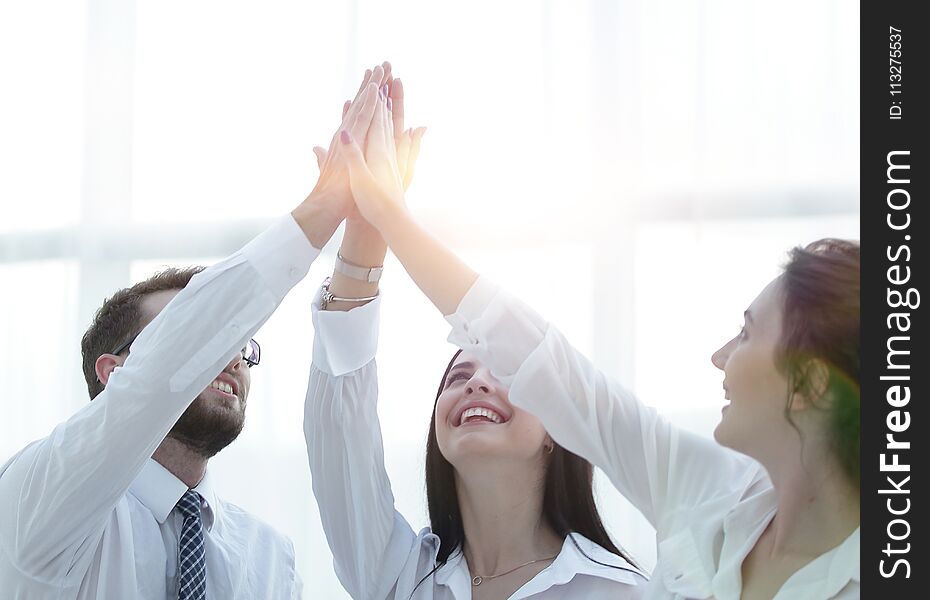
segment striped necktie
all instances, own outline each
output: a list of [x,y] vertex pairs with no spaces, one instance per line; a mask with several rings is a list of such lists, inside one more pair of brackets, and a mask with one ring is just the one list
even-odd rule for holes
[[206,572],[204,546],[204,536],[201,509],[202,498],[198,493],[189,489],[178,502],[176,506],[183,519],[179,541],[178,562],[178,600],[204,600],[206,596]]

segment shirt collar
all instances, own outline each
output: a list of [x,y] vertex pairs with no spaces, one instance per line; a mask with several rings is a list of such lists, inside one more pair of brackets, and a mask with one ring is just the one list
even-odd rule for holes
[[645,578],[639,570],[622,558],[612,553],[578,533],[571,533],[566,537],[559,555],[551,565],[541,573],[548,573],[548,577],[536,577],[521,588],[523,594],[528,595],[539,593],[552,586],[566,584],[578,575],[597,577],[631,585],[645,582]]
[[[553,562],[519,590],[521,596],[539,593],[550,587],[567,583],[578,575],[598,577],[632,585],[645,582],[645,577],[640,570],[619,557],[578,533],[572,533],[565,537],[560,553]],[[456,550],[448,559],[446,563],[435,572],[436,583],[454,588],[471,585],[467,564],[461,550]]]
[[444,585],[455,588],[464,589],[470,585],[470,577],[464,557],[463,553],[459,547],[448,557],[446,561],[434,574],[435,578],[437,584]]
[[860,528],[858,527],[837,549],[836,561],[841,565],[841,570],[845,569],[848,578],[856,582],[860,582],[860,553],[861,549],[860,536]]
[[[833,597],[851,581],[858,583],[860,579],[860,529],[856,528],[840,545],[821,555],[797,571],[783,585],[779,597],[802,598]],[[718,576],[725,579],[733,586],[737,580],[742,561],[757,541],[759,536],[774,516],[777,507],[775,488],[769,487],[739,503],[724,520],[724,544]]]
[[[158,522],[163,524],[184,493],[188,491],[188,486],[179,479],[154,459],[148,458],[141,471],[131,485],[129,491],[144,505],[152,512]],[[219,507],[209,470],[207,470],[203,478],[194,489],[203,497],[204,501],[202,512],[205,528],[210,532],[216,520]]]
[[851,582],[860,583],[860,529],[856,528],[840,545],[818,557],[793,575],[785,584],[779,597],[790,598],[833,598]]

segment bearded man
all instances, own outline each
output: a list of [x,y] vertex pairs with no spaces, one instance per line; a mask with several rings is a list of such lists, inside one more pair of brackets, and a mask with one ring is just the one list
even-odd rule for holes
[[[333,151],[338,131],[328,153],[318,148],[321,172],[317,184],[306,200],[239,251],[209,268],[170,269],[118,292],[104,302],[82,339],[83,370],[92,402],[58,425],[48,436],[25,447],[0,468],[0,598],[100,600],[293,600],[302,594],[291,541],[260,520],[217,496],[207,468],[208,460],[234,440],[242,429],[250,385],[250,369],[260,364],[260,348],[252,337],[304,275],[343,219],[350,230],[360,226],[341,157]],[[367,71],[355,102],[346,102],[339,130],[363,139],[380,94],[393,98],[395,126],[403,122],[402,86],[391,79],[389,63]]]

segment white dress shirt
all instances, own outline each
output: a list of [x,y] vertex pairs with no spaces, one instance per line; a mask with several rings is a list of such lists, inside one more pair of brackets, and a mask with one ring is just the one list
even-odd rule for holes
[[[303,278],[318,253],[289,215],[229,257],[197,275],[138,336],[124,365],[114,370],[104,390],[95,399],[53,430],[50,436],[27,446],[0,469],[0,598],[53,599],[165,600],[177,598],[176,561],[181,519],[174,506],[188,487],[150,458],[180,416],[270,316],[291,287]],[[197,487],[205,501],[204,511],[207,599],[295,599],[301,594],[291,542],[238,507],[217,499],[208,475]]]
[[[647,599],[708,598],[738,600],[741,594],[741,564],[776,512],[773,484],[760,464],[711,440],[674,427],[614,381],[605,376],[565,340],[561,333],[529,308],[481,277],[464,297],[455,314],[446,318],[454,328],[448,340],[476,356],[509,390],[510,402],[537,415],[553,438],[565,448],[588,459],[605,471],[615,486],[647,517],[657,531],[658,561],[647,589]],[[850,599],[859,597],[859,528],[841,544],[795,572],[779,590],[774,600]]]
[[[305,408],[305,431],[314,492],[319,506],[323,527],[333,554],[336,574],[349,594],[356,600],[454,600],[471,599],[471,576],[462,552],[456,552],[432,576],[440,540],[428,527],[415,534],[408,522],[395,510],[391,486],[385,470],[381,432],[377,414],[377,374],[375,361],[380,299],[346,312],[319,310],[319,295],[312,310],[315,332],[313,358]],[[512,595],[513,600],[528,598],[543,600],[623,600],[640,598],[646,580],[632,565],[579,534],[570,534],[556,559]]]

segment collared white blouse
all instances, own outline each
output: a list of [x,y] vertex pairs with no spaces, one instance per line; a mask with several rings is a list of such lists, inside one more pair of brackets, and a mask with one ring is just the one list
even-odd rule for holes
[[[114,371],[102,393],[41,440],[30,444],[0,468],[0,597],[5,599],[158,600],[177,598],[176,568],[179,515],[172,508],[188,487],[150,458],[182,413],[270,316],[286,293],[305,276],[317,253],[291,216],[287,216],[233,255],[198,274],[138,336],[124,365]],[[207,476],[197,488],[205,498],[204,514],[208,599],[292,599],[301,595],[292,545],[284,536],[240,509],[217,498]]]
[[[537,415],[557,443],[602,468],[620,492],[642,512],[657,530],[658,559],[645,598],[738,600],[741,594],[741,564],[775,513],[775,492],[765,470],[756,462],[713,441],[672,426],[652,409],[640,403],[631,393],[599,371],[554,328],[531,309],[484,278],[479,278],[463,299],[455,314],[446,318],[454,328],[448,340],[475,355],[509,390],[510,402]],[[784,583],[774,600],[850,599],[859,597],[859,531],[858,527],[843,543],[797,571]]]
[[[355,600],[463,600],[471,598],[471,577],[462,553],[455,553],[432,576],[440,539],[426,527],[417,534],[394,508],[394,500],[385,468],[380,426],[377,414],[377,372],[375,364],[380,298],[348,312],[319,311],[319,297],[312,308],[315,331],[313,358],[305,408],[305,431],[314,492],[329,545],[333,553],[336,574],[347,591]],[[541,600],[620,600],[641,598],[645,578],[632,565],[578,534],[573,534],[574,542],[567,537],[557,558],[510,597],[514,600],[529,598]]]

